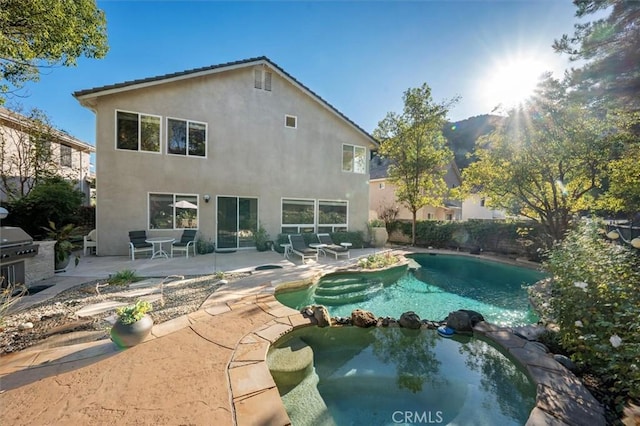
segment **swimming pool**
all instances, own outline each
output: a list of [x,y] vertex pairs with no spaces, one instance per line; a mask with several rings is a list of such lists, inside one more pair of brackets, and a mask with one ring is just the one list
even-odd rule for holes
[[313,350],[313,365],[294,383],[271,371],[293,425],[400,425],[404,424],[515,425],[525,424],[535,403],[536,388],[523,372],[498,350],[482,339],[462,336],[447,339],[439,337],[434,330],[409,330],[400,328],[307,327],[291,332],[273,345],[267,359],[277,350],[290,346],[300,351],[301,345],[308,345]]
[[336,273],[325,276],[315,285],[305,289],[276,293],[276,298],[284,305],[298,309],[311,304],[320,304],[327,307],[331,315],[348,317],[355,308],[369,310],[379,317],[389,316],[398,319],[403,312],[414,311],[423,319],[437,321],[444,320],[449,313],[461,309],[473,310],[482,314],[487,321],[498,325],[513,326],[535,323],[538,319],[528,302],[526,287],[545,277],[544,273],[531,269],[467,256],[434,254],[408,255],[421,267],[393,276],[393,272],[373,273]]

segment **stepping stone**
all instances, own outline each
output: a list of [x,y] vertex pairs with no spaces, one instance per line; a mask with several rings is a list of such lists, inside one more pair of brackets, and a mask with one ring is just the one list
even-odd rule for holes
[[107,296],[112,297],[140,298],[138,297],[142,296],[160,292],[160,287],[146,287],[133,290],[128,290],[120,292],[115,293],[111,293]]
[[86,306],[77,311],[76,314],[79,318],[86,317],[90,317],[110,311],[114,311],[116,308],[128,305],[128,303],[124,302],[108,301],[98,303]]

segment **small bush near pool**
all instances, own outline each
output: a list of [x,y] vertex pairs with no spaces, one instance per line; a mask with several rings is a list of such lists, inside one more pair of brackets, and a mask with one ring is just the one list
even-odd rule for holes
[[552,316],[559,326],[560,343],[583,372],[597,377],[600,381],[599,390],[603,391],[604,402],[620,417],[624,407],[628,402],[640,400],[640,288],[640,254],[629,246],[616,244],[606,240],[599,229],[603,227],[595,222],[584,222],[568,234],[564,241],[551,251],[545,267],[552,275],[552,298],[550,302]]

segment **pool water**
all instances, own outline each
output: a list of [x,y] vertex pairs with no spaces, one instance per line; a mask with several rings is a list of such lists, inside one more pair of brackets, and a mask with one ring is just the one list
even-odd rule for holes
[[273,375],[293,425],[392,425],[415,424],[486,425],[518,425],[525,424],[535,403],[536,388],[523,372],[498,350],[482,339],[458,336],[449,339],[440,337],[432,330],[410,330],[398,328],[377,328],[335,327],[329,328],[307,327],[290,333],[274,344],[273,348],[282,348],[295,339],[301,340],[313,349],[313,370],[297,386],[283,385],[277,374]]
[[311,304],[320,304],[326,306],[332,316],[349,317],[354,309],[359,308],[371,311],[378,317],[388,316],[398,318],[403,312],[414,311],[423,319],[438,321],[444,320],[450,312],[462,309],[473,310],[482,314],[487,321],[498,325],[513,326],[535,323],[538,319],[528,302],[526,287],[545,277],[543,273],[527,268],[465,256],[447,255],[418,254],[408,256],[419,264],[420,268],[399,274],[390,283],[386,272],[381,275],[374,273],[338,273],[325,276],[315,285],[305,289],[275,294],[276,298],[285,305],[298,309]]

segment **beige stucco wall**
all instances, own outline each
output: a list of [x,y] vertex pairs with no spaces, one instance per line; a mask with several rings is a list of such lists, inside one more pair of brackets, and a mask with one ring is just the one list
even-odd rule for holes
[[[348,201],[348,224],[350,230],[364,230],[368,214],[368,174],[342,173],[342,143],[370,147],[370,139],[273,71],[272,92],[254,88],[254,67],[248,67],[217,74],[158,85],[100,97],[95,104],[96,118],[97,229],[100,255],[122,255],[128,252],[128,231],[148,229],[148,192],[198,194],[199,210],[199,230],[205,237],[214,239],[216,231],[216,195],[258,197],[259,219],[273,239],[280,232],[281,198],[304,198]],[[161,154],[115,150],[115,110],[121,110],[162,116]],[[166,154],[166,117],[207,122],[207,158],[186,157]],[[148,230],[148,236],[179,236],[182,230]],[[297,129],[284,128],[285,114],[297,116]],[[202,201],[205,194],[212,196],[209,204]]]

